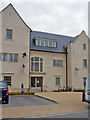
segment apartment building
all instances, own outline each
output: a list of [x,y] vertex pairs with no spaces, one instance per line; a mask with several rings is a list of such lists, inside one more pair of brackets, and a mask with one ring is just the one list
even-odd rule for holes
[[22,82],[26,91],[30,90],[31,91],[51,91],[56,90],[60,87],[62,88],[73,87],[76,89],[84,89],[84,87],[88,72],[88,37],[85,32],[86,31],[83,31],[78,35],[74,37],[61,35],[54,34],[36,31],[31,30],[31,29],[23,20],[12,5],[13,4],[10,4],[0,12],[0,64],[0,81],[5,80],[9,87],[10,92],[11,91],[20,91]]

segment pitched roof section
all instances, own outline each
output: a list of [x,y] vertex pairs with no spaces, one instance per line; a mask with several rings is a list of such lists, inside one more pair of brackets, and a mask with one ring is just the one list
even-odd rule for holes
[[31,30],[31,28],[27,25],[19,14],[16,10],[11,3],[7,6],[1,11],[0,12],[1,13],[10,6],[14,9],[17,14],[26,26]]
[[[48,33],[35,31],[31,31],[31,40],[30,44],[31,42],[30,46],[31,50],[37,50],[44,51],[53,52],[57,52],[64,53],[65,52],[63,46],[65,46],[71,42],[72,42],[76,39],[77,35],[76,37],[72,37],[68,36],[60,35]],[[45,39],[51,39],[56,40],[57,44],[57,47],[55,48],[46,47],[36,46],[33,41],[33,38],[45,38],[43,39],[47,38]]]

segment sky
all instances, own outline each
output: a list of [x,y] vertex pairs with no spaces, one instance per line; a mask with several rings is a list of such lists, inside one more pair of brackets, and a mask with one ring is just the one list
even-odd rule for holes
[[83,29],[88,35],[88,0],[46,0],[48,1],[44,0],[0,0],[0,11],[9,4],[12,3],[12,4],[19,14],[23,19],[26,23],[32,30],[46,32],[63,35],[74,36],[75,36],[81,33]]

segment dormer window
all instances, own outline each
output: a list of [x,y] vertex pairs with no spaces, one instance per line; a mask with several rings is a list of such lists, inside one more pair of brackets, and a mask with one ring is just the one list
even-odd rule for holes
[[56,40],[47,39],[43,38],[34,38],[34,42],[36,46],[38,46],[49,47],[56,48],[57,47],[57,43]]

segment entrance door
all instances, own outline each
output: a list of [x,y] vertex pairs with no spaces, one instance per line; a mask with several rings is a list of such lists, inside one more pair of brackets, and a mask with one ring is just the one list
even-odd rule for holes
[[42,77],[31,77],[31,89],[34,91],[42,91]]

